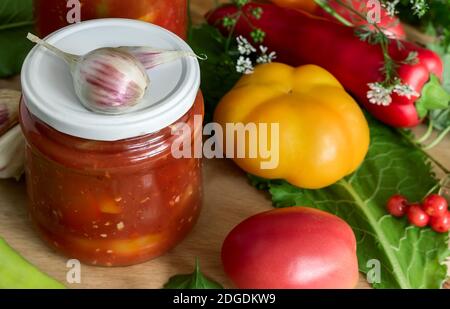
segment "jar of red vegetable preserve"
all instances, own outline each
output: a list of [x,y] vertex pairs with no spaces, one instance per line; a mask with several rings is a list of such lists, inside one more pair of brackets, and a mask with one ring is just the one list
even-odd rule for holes
[[[27,142],[26,153],[26,176],[31,218],[40,233],[49,244],[69,257],[78,259],[88,264],[108,266],[129,265],[145,261],[163,254],[182,240],[192,228],[200,212],[202,191],[201,160],[192,156],[176,157],[171,149],[174,144],[193,145],[201,141],[201,122],[203,115],[203,99],[199,91],[200,73],[197,60],[192,57],[183,58],[147,71],[151,82],[142,102],[123,114],[114,116],[99,114],[85,109],[76,96],[68,66],[59,58],[41,47],[35,47],[25,60],[22,71],[23,100],[20,111],[20,121]],[[99,19],[67,27],[50,35],[47,41],[65,51],[82,55],[97,48],[109,46],[149,46],[165,49],[192,51],[188,45],[177,36],[159,27],[143,22],[120,19]],[[171,129],[182,124],[184,134],[174,134]]]
[[156,24],[169,30],[175,33],[184,39],[187,33],[187,0],[80,0],[76,1],[70,0],[34,0],[34,8],[36,20],[36,28],[40,35],[44,36],[73,22],[77,15],[77,9],[79,9],[79,16],[82,21],[87,20],[101,18],[124,18],[135,19]]

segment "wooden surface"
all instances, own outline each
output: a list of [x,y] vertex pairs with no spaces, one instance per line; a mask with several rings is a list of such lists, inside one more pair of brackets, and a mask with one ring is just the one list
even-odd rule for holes
[[[248,184],[245,174],[241,171],[229,160],[204,160],[204,176],[205,196],[203,209],[199,221],[192,232],[181,244],[164,256],[143,264],[121,268],[108,268],[94,267],[82,265],[81,270],[81,284],[66,285],[73,288],[160,288],[172,275],[192,272],[195,257],[199,258],[203,272],[226,287],[231,287],[230,283],[223,273],[220,260],[220,250],[223,239],[234,226],[249,216],[272,208],[268,195],[255,189]],[[37,236],[33,230],[27,215],[26,206],[26,197],[24,181],[18,182],[11,180],[0,180],[0,235],[26,258],[42,270],[62,282],[66,284],[66,263],[68,259],[48,248]],[[432,151],[433,156],[449,168],[450,162],[450,139],[447,139]],[[196,21],[200,20],[202,14],[207,11],[213,1],[205,0],[192,0],[193,17]],[[12,79],[0,81],[0,88],[19,88],[17,77]],[[359,287],[367,289],[368,285],[361,275]],[[419,134],[424,131],[422,127],[415,130]]]

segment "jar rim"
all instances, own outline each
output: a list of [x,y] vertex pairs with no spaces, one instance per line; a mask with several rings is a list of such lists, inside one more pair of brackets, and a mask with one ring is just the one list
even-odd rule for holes
[[[39,46],[35,46],[28,55],[22,68],[22,89],[25,103],[30,112],[42,121],[56,130],[69,135],[91,140],[106,141],[113,141],[136,137],[159,131],[182,117],[193,106],[200,84],[200,69],[197,59],[193,57],[183,58],[148,71],[151,83],[142,102],[123,115],[110,115],[98,114],[88,110],[78,101],[73,87],[69,69],[64,62]],[[83,54],[100,47],[131,46],[149,46],[157,48],[182,50],[192,52],[188,44],[171,32],[155,25],[140,21],[116,18],[107,18],[87,21],[66,27],[51,34],[45,39],[50,43],[70,53]]]

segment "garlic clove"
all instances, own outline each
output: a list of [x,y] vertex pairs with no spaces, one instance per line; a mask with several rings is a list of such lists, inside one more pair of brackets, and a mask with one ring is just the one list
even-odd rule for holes
[[18,113],[21,94],[19,91],[7,89],[0,89],[0,136],[2,136],[5,132],[18,123]]
[[142,99],[150,83],[148,75],[142,64],[131,54],[116,48],[102,48],[91,52],[82,57],[81,61],[72,69],[75,90],[78,97],[85,107],[96,112],[108,114],[118,114],[122,113],[127,109],[139,103]]
[[166,63],[171,62],[184,57],[194,57],[203,60],[207,59],[207,55],[197,55],[194,53],[188,51],[176,50],[170,50],[158,49],[150,47],[132,46],[122,46],[118,48],[131,54],[137,58],[143,65],[147,70]]

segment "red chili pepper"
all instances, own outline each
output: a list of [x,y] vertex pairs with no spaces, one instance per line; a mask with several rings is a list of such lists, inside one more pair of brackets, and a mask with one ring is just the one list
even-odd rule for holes
[[[417,46],[411,43],[402,41],[400,46],[395,40],[391,40],[389,46],[390,56],[396,61],[400,62],[405,60],[410,52],[417,52],[418,64],[401,64],[397,69],[398,76],[403,84],[407,84],[421,96],[405,97],[392,92],[392,102],[387,106],[377,105],[370,102],[367,96],[369,89],[368,83],[380,82],[384,81],[385,75],[381,70],[384,62],[383,53],[379,44],[374,45],[360,40],[355,34],[355,29],[299,11],[280,7],[272,4],[263,4],[249,3],[242,8],[248,18],[241,18],[237,21],[234,34],[242,35],[250,40],[254,27],[261,28],[266,34],[263,44],[277,53],[277,60],[294,66],[306,64],[316,64],[331,72],[358,101],[373,115],[382,122],[395,127],[409,127],[416,126],[430,109],[447,108],[450,96],[442,87],[439,81],[442,77],[443,65],[439,56],[431,51]],[[233,5],[227,5],[210,12],[207,16],[208,22],[218,27],[225,35],[230,31],[222,25],[223,17],[230,17],[238,11],[237,7]],[[263,12],[259,20],[250,13],[257,7],[263,8]]]
[[[380,21],[377,24],[383,31],[387,35],[399,39],[404,39],[407,37],[404,29],[398,18],[389,15],[386,9],[380,6],[379,14]],[[361,26],[366,25],[369,29],[373,30],[373,26],[367,20],[363,20],[354,13],[334,0],[326,2],[332,9],[346,20],[356,26]],[[367,6],[367,1],[353,0],[345,1],[345,2],[359,12],[365,16],[371,12],[371,11],[376,8]],[[316,15],[324,17],[328,19],[334,20],[334,18],[331,14],[327,12],[321,7],[317,5],[315,12]]]

